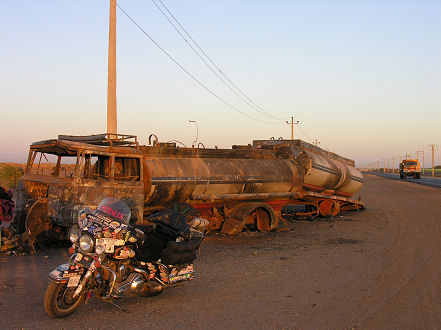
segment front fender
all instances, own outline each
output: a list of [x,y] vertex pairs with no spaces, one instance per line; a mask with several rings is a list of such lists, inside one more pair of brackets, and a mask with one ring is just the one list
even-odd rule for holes
[[67,283],[69,279],[63,276],[64,274],[64,270],[70,265],[66,264],[63,264],[59,266],[51,272],[50,272],[48,276],[50,280],[56,283]]
[[[51,272],[50,272],[48,276],[51,281],[58,283],[68,283],[71,276],[80,276],[82,277],[85,272],[85,268],[82,264],[74,262],[70,262],[69,264],[62,264],[60,265],[55,269]],[[72,265],[75,265],[74,269],[69,269],[73,267],[74,266]],[[75,253],[74,256],[76,255]]]

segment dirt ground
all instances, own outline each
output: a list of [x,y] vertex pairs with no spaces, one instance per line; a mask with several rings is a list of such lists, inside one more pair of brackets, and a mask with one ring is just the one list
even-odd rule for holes
[[43,306],[44,291],[48,281],[46,274],[66,259],[66,250],[51,250],[46,255],[9,257],[0,257],[0,327],[5,328],[73,328],[172,328],[309,329],[313,328],[332,329],[362,328],[367,329],[417,329],[441,327],[441,189],[367,175],[365,184],[359,194],[367,205],[366,211],[355,213],[350,212],[329,221],[290,221],[291,232],[248,233],[235,237],[213,235],[207,238],[201,249],[201,255],[195,264],[197,278],[183,286],[169,289],[157,297],[125,299],[116,302],[130,313],[121,311],[109,304],[94,298],[74,315],[63,320],[52,320],[45,313]]

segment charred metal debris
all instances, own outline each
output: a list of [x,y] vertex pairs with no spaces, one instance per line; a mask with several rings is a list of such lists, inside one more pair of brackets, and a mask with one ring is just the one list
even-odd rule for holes
[[284,214],[302,218],[327,217],[335,216],[342,211],[364,209],[364,203],[350,198],[362,187],[364,177],[355,167],[354,161],[329,152],[300,140],[255,140],[252,145],[235,145],[230,149],[188,148],[176,146],[176,142],[161,143],[155,135],[151,146],[140,146],[136,136],[99,134],[88,136],[71,136],[61,135],[56,139],[35,142],[30,147],[25,173],[19,181],[16,193],[16,207],[12,227],[19,234],[26,233],[30,245],[48,239],[65,239],[76,226],[78,211],[87,207],[94,209],[105,197],[112,196],[123,201],[130,207],[132,214],[131,223],[144,224],[146,217],[166,208],[175,203],[186,202],[200,212],[202,217],[209,220],[208,231],[219,230],[224,233],[234,235],[246,228],[267,231],[278,228]]

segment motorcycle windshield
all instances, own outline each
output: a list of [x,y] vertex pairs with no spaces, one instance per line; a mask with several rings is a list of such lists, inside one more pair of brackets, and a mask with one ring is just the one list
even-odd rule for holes
[[100,204],[97,211],[98,211],[111,218],[112,219],[122,223],[128,225],[131,215],[131,211],[129,207],[122,201],[112,197],[106,197]]
[[81,226],[82,232],[88,232],[95,237],[102,238],[124,238],[127,232],[128,226],[120,221],[114,219],[101,212],[93,211],[89,213],[88,212]]

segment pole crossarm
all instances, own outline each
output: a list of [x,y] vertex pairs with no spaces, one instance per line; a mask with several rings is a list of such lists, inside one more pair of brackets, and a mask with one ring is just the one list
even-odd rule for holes
[[294,128],[294,125],[299,124],[299,121],[298,120],[294,122],[294,120],[292,116],[291,118],[291,122],[287,121],[286,120],[286,124],[291,125],[291,140],[294,140],[294,136],[293,132]]

